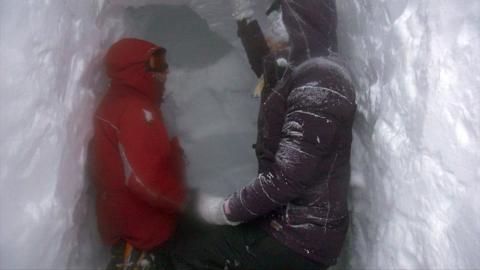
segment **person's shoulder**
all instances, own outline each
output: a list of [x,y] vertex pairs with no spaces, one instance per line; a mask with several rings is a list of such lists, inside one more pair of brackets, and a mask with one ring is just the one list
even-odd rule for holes
[[316,79],[321,79],[321,81],[326,81],[327,78],[338,83],[343,83],[353,85],[353,77],[345,62],[338,57],[330,56],[328,57],[320,57],[312,58],[304,62],[298,66],[294,68],[292,75],[295,81],[300,82],[307,80]]
[[311,111],[328,113],[334,115],[349,115],[351,111],[354,111],[356,107],[355,100],[355,93],[352,80],[350,73],[341,63],[326,57],[312,58],[295,68],[292,74],[293,81],[292,90],[289,95],[288,102],[290,105],[290,109],[295,110],[300,108],[307,109]]
[[97,115],[110,118],[121,119],[125,116],[130,115],[143,114],[143,110],[152,111],[152,113],[155,109],[153,105],[145,99],[140,96],[136,95],[128,94],[120,94],[116,93],[111,95],[107,94],[102,101],[99,106],[97,110]]
[[325,92],[329,92],[336,95],[337,97],[341,97],[345,101],[353,104],[355,101],[355,92],[353,80],[353,77],[344,61],[337,57],[316,57],[306,61],[294,69],[292,76],[294,80],[294,88],[299,87],[304,87],[308,88],[315,87]]

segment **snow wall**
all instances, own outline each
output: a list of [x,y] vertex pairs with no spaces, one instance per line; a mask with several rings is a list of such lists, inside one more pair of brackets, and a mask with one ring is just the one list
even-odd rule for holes
[[[191,185],[216,194],[227,194],[255,177],[255,160],[251,145],[255,138],[255,124],[258,101],[249,97],[255,82],[236,39],[231,6],[224,0],[114,0],[33,0],[0,0],[0,269],[29,269],[98,268],[105,264],[108,249],[101,245],[96,231],[92,202],[92,189],[85,174],[86,145],[92,133],[91,117],[107,83],[102,68],[102,58],[107,48],[120,37],[131,36],[155,39],[171,47],[169,55],[173,64],[165,110],[172,132],[179,135],[190,159],[189,180]],[[374,269],[480,268],[480,197],[480,98],[477,93],[480,82],[480,30],[480,3],[475,0],[395,0],[387,1],[349,0],[338,1],[341,47],[357,78],[359,111],[355,129],[352,163],[352,227],[339,268]],[[164,20],[154,14],[165,9],[177,15]],[[256,1],[255,10],[260,17],[268,1]],[[181,41],[193,34],[191,45]],[[198,49],[215,45],[218,50]],[[184,22],[195,22],[193,30]],[[172,23],[172,28],[164,27],[163,23]]]

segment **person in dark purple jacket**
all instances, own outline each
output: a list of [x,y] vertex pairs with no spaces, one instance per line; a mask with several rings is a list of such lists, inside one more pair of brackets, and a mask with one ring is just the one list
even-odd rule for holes
[[200,215],[207,223],[226,226],[216,226],[196,235],[180,232],[169,253],[171,264],[165,269],[237,269],[280,270],[325,269],[334,264],[342,248],[349,222],[347,202],[347,192],[350,175],[350,154],[352,138],[352,127],[356,109],[355,96],[351,75],[337,54],[337,14],[334,0],[281,0],[276,2],[281,10],[283,21],[289,37],[289,50],[285,53],[272,53],[264,59],[265,67],[264,71],[265,87],[262,93],[260,113],[258,121],[258,136],[255,148],[259,165],[258,176],[253,182],[227,198],[223,198],[201,195],[197,204]]

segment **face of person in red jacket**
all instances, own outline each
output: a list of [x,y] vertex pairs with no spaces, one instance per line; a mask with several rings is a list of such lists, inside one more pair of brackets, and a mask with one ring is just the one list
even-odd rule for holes
[[165,86],[169,72],[169,66],[166,59],[166,50],[158,50],[157,52],[153,53],[149,60],[148,64],[147,69],[154,79],[155,83],[155,87],[158,94],[158,103],[162,103],[165,90]]

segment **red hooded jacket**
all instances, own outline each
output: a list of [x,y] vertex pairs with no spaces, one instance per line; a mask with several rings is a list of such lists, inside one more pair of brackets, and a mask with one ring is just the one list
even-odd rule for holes
[[112,46],[106,57],[106,66],[108,75],[111,79],[111,84],[95,115],[95,133],[93,143],[95,182],[97,189],[97,211],[99,230],[104,241],[112,246],[122,240],[127,241],[136,248],[143,250],[149,250],[161,244],[170,237],[176,226],[176,218],[185,196],[185,191],[180,172],[180,148],[176,139],[170,141],[163,123],[161,112],[154,104],[158,98],[153,77],[146,70],[146,63],[151,55],[158,47],[152,43],[135,39],[123,39]]

